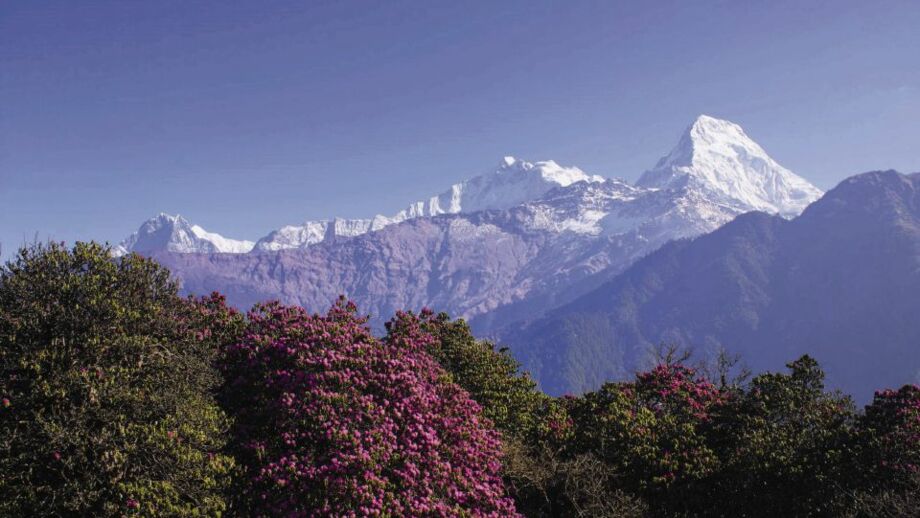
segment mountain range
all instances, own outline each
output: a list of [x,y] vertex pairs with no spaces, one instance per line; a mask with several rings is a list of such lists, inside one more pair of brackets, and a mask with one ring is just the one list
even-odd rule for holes
[[[256,240],[234,240],[204,230],[180,217],[162,214],[145,223],[113,253],[137,252],[158,258],[181,279],[185,292],[199,293],[220,290],[239,308],[270,298],[320,311],[342,293],[355,300],[377,328],[396,310],[430,307],[468,319],[476,332],[506,344],[549,393],[579,392],[642,367],[657,344],[667,342],[694,347],[704,357],[722,348],[739,353],[753,369],[775,368],[807,351],[827,362],[831,383],[856,391],[915,378],[920,364],[910,350],[920,337],[908,316],[917,306],[906,287],[915,288],[917,261],[915,178],[888,172],[853,177],[826,194],[776,162],[735,123],[700,115],[679,138],[676,146],[633,184],[545,161],[532,163],[506,156],[497,167],[393,214],[366,219],[330,218],[281,227]],[[876,301],[887,293],[891,301]]]
[[[512,208],[522,204],[538,201],[555,188],[571,186],[578,183],[605,184],[611,181],[601,176],[588,174],[576,167],[563,167],[551,160],[532,163],[507,156],[494,171],[453,185],[443,192],[424,201],[415,202],[391,217],[380,215],[367,219],[331,218],[284,226],[255,241],[230,239],[191,224],[180,216],[161,214],[149,220],[115,248],[116,256],[129,252],[225,253],[269,252],[306,248],[331,238],[355,237],[415,218]],[[621,180],[612,180],[609,191],[632,187],[630,196],[637,197],[661,190],[697,197],[714,206],[710,211],[724,213],[708,215],[717,219],[752,210],[760,210],[794,217],[822,192],[777,163],[736,124],[702,115],[686,130],[675,148],[652,169],[642,175],[634,187]],[[637,222],[628,221],[631,215],[608,211],[580,215],[581,219],[556,222],[556,229],[600,233],[597,225],[604,219],[609,234]],[[687,200],[695,204],[701,200]]]
[[453,185],[447,190],[424,201],[415,202],[391,217],[379,215],[369,219],[350,219],[337,217],[330,219],[307,221],[299,225],[286,225],[255,241],[229,239],[215,233],[210,233],[178,216],[163,214],[149,220],[115,249],[116,256],[131,252],[148,253],[162,251],[182,253],[233,253],[264,252],[305,248],[332,238],[345,238],[354,237],[414,218],[483,210],[508,208],[538,198],[556,186],[567,186],[579,182],[605,182],[603,177],[586,174],[578,168],[560,166],[552,161],[531,163],[507,156],[492,174],[481,175]]
[[372,315],[372,323],[378,326],[397,309],[431,307],[471,320],[476,331],[487,335],[510,322],[542,313],[580,296],[670,240],[708,233],[742,213],[759,209],[791,217],[822,194],[818,189],[779,165],[736,124],[702,115],[684,132],[675,148],[633,186],[624,180],[593,175],[549,161],[532,163],[508,157],[495,169],[455,185],[427,201],[415,203],[391,217],[311,221],[270,232],[245,253],[199,233],[186,231],[190,225],[181,218],[158,217],[151,221],[173,222],[171,227],[147,222],[118,249],[154,255],[183,280],[185,290],[198,293],[218,289],[241,308],[270,297],[316,310],[328,306],[340,294],[346,294]]

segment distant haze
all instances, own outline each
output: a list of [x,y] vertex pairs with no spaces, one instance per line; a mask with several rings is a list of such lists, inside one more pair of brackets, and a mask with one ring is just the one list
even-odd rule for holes
[[26,238],[93,239],[117,242],[157,212],[179,213],[202,226],[240,239],[254,239],[284,225],[335,216],[358,218],[388,213],[489,169],[505,155],[577,166],[585,172],[634,180],[655,163],[699,113],[736,121],[781,164],[825,190],[851,174],[874,169],[920,170],[920,3],[914,2],[630,2],[604,3],[476,2],[442,3],[393,1],[378,6],[355,2],[60,2],[5,3],[0,9],[0,237],[4,257]]

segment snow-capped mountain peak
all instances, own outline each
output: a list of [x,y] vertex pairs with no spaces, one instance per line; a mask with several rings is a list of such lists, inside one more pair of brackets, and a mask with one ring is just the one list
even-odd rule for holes
[[392,216],[378,215],[370,219],[341,219],[308,221],[301,225],[287,226],[271,233],[257,242],[254,249],[258,251],[267,252],[293,248],[303,248],[333,237],[353,237],[414,218],[497,209],[506,209],[530,201],[536,200],[554,188],[566,187],[578,182],[600,183],[605,181],[604,177],[588,174],[576,167],[564,167],[551,160],[531,163],[511,156],[504,156],[496,169],[456,184],[440,194],[411,204],[406,208]]
[[252,249],[254,242],[229,239],[218,234],[209,232],[197,225],[193,225],[180,215],[172,215],[161,213],[143,223],[138,230],[113,249],[113,255],[121,256],[131,252],[147,253],[158,251],[166,251],[182,253],[245,253]]
[[605,182],[605,177],[588,174],[576,167],[564,167],[551,160],[532,162],[521,160],[511,156],[505,156],[498,169],[454,185],[448,190],[437,197],[437,203],[431,204],[442,208],[442,212],[450,213],[469,212],[493,209],[503,209],[538,199],[552,189],[558,187],[565,187],[581,181],[592,183]]
[[824,193],[776,162],[736,124],[702,114],[684,133],[675,148],[658,162],[654,168],[643,173],[636,185],[647,188],[679,189],[686,187],[703,191],[715,201],[732,207],[741,212],[760,210],[789,217],[799,214],[805,207]]
[[555,184],[564,187],[580,181],[585,181],[594,183],[605,181],[604,177],[596,175],[590,175],[576,167],[564,167],[552,160],[540,161],[532,163],[518,159],[512,156],[505,156],[502,161],[501,165],[495,174],[537,174],[546,182]]

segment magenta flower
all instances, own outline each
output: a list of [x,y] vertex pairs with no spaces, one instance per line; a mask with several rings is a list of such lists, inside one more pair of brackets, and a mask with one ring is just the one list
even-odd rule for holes
[[250,313],[250,327],[244,341],[226,349],[223,363],[230,387],[227,398],[237,414],[237,438],[243,462],[251,478],[248,498],[254,514],[300,516],[357,515],[474,516],[517,516],[513,503],[506,495],[499,475],[501,450],[498,433],[480,415],[480,407],[457,385],[445,381],[445,372],[425,351],[435,338],[424,331],[419,316],[400,312],[388,325],[389,334],[385,340],[375,339],[352,303],[341,300],[324,315],[309,315],[300,308],[270,304],[258,306]]

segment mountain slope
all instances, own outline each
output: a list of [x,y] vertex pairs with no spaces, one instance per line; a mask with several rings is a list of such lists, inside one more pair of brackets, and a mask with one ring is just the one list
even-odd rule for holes
[[[243,307],[268,298],[277,298],[312,309],[324,308],[342,293],[355,300],[363,310],[370,312],[376,325],[397,309],[418,309],[427,306],[473,320],[477,330],[486,331],[495,324],[558,305],[588,290],[592,284],[587,280],[601,271],[608,276],[677,235],[695,235],[723,222],[723,218],[713,224],[685,211],[680,201],[661,191],[639,191],[621,182],[610,180],[602,183],[581,182],[552,190],[545,198],[508,209],[416,218],[353,238],[325,240],[305,248],[266,253],[236,255],[159,253],[155,256],[183,280],[185,291],[198,293],[222,290],[233,304]],[[501,309],[501,319],[492,319],[492,314]]]
[[600,287],[541,319],[504,330],[503,340],[536,376],[545,389],[557,393],[594,388],[603,380],[624,375],[644,365],[655,346],[663,342],[689,345],[705,356],[723,347],[739,354],[756,370],[780,368],[783,363],[808,352],[827,366],[829,383],[867,399],[873,387],[920,381],[920,320],[916,319],[920,289],[920,175],[905,176],[891,171],[862,174],[844,181],[792,221],[760,213],[745,214],[711,234],[667,244]]

